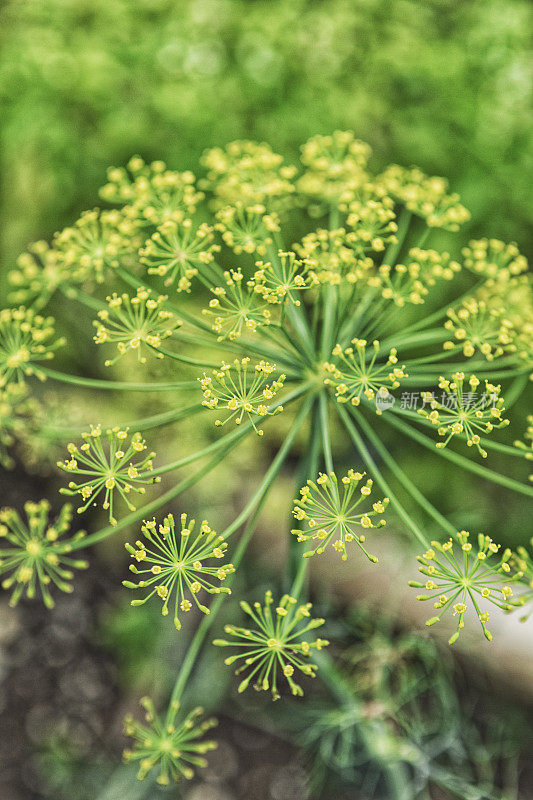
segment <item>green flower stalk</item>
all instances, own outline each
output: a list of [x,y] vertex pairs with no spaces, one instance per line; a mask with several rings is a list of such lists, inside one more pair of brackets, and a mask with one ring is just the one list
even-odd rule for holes
[[160,768],[157,783],[166,787],[171,781],[190,780],[194,775],[194,768],[201,768],[208,765],[204,755],[217,747],[216,742],[203,739],[206,732],[216,726],[217,722],[213,719],[200,721],[204,711],[199,706],[179,721],[180,704],[176,702],[171,705],[166,720],[159,717],[150,698],[146,697],[140,701],[145,711],[146,726],[142,724],[129,715],[124,719],[124,733],[133,739],[133,747],[124,751],[123,758],[126,763],[139,762],[138,779],[143,781],[150,771],[156,767]]
[[303,690],[293,677],[299,673],[307,677],[316,677],[317,666],[306,661],[312,650],[320,650],[330,643],[326,640],[318,638],[310,643],[301,637],[324,624],[324,619],[312,619],[310,615],[311,603],[299,605],[297,599],[289,595],[284,595],[274,609],[272,592],[267,591],[263,607],[257,601],[252,607],[243,600],[240,604],[242,609],[252,620],[254,627],[250,629],[227,625],[224,630],[233,639],[216,639],[212,644],[222,647],[229,646],[239,648],[237,655],[227,657],[224,662],[227,666],[241,661],[235,674],[239,675],[248,670],[247,676],[239,683],[238,691],[243,692],[253,679],[254,688],[260,691],[270,691],[274,700],[279,699],[278,679],[283,676],[286,680],[293,695],[303,696]]
[[452,610],[458,618],[456,630],[449,640],[450,645],[456,642],[465,624],[465,616],[469,603],[473,607],[486,638],[492,642],[492,635],[486,626],[490,619],[488,611],[481,611],[480,604],[486,601],[505,611],[510,611],[522,605],[524,600],[513,598],[513,590],[508,584],[520,579],[520,574],[512,575],[509,562],[512,554],[509,549],[505,549],[498,562],[493,561],[501,546],[494,543],[491,538],[481,533],[477,538],[477,549],[470,541],[468,531],[459,531],[455,537],[442,544],[436,541],[431,541],[431,547],[417,559],[420,564],[418,571],[429,578],[424,584],[413,580],[409,584],[412,588],[426,589],[427,594],[418,595],[417,599],[423,601],[433,600],[435,609],[439,611],[438,615],[430,618],[426,624],[430,626],[438,622],[446,612]]
[[109,520],[112,526],[116,526],[115,509],[115,494],[118,493],[130,511],[136,510],[128,496],[132,491],[141,494],[146,492],[145,486],[160,482],[161,478],[152,476],[154,452],[145,453],[147,446],[139,433],[134,433],[128,442],[128,429],[108,429],[104,436],[100,426],[91,427],[91,432],[82,434],[83,444],[79,446],[71,442],[67,447],[70,457],[63,462],[58,462],[57,466],[65,472],[80,476],[78,483],[70,481],[67,488],[61,488],[60,493],[71,496],[81,495],[83,503],[77,510],[81,514],[91,505],[96,505],[96,500],[103,496],[102,508],[109,511]]
[[[182,627],[178,611],[189,612],[194,605],[205,614],[209,614],[209,608],[199,602],[198,594],[203,591],[213,594],[230,593],[230,589],[219,585],[235,570],[231,563],[215,564],[225,556],[227,544],[204,520],[194,534],[195,519],[188,520],[186,514],[182,514],[180,520],[181,530],[177,531],[173,515],[169,514],[158,527],[155,519],[145,521],[141,529],[146,541],[137,540],[134,547],[128,543],[124,546],[135,563],[130,565],[130,571],[139,576],[139,582],[123,581],[123,585],[130,589],[146,589],[149,593],[141,600],[135,599],[131,601],[131,606],[140,606],[156,594],[163,601],[162,616],[168,615],[170,603],[173,597],[174,614],[173,619],[176,630]],[[205,564],[209,560],[216,563]]]
[[358,508],[372,494],[373,480],[369,478],[358,488],[366,473],[350,470],[340,480],[341,488],[335,472],[327,474],[321,473],[315,481],[308,480],[306,485],[300,491],[300,498],[294,501],[293,516],[300,522],[305,522],[305,528],[292,530],[292,534],[297,536],[299,542],[318,541],[317,547],[304,553],[304,558],[323,553],[330,542],[335,550],[342,554],[342,560],[348,560],[347,544],[355,543],[371,562],[377,563],[378,559],[366,551],[364,544],[366,540],[365,530],[383,527],[387,522],[382,518],[375,524],[371,518],[384,514],[389,502],[389,497],[374,502],[370,509],[365,510]]
[[69,539],[63,538],[69,529],[72,517],[72,507],[68,504],[64,505],[55,521],[49,521],[50,503],[44,499],[39,502],[26,502],[24,506],[26,522],[14,508],[1,508],[0,513],[0,545],[8,544],[0,547],[0,575],[8,575],[2,579],[2,589],[11,590],[10,606],[15,606],[24,594],[28,599],[34,599],[39,591],[46,606],[51,609],[55,603],[49,589],[54,586],[61,591],[69,593],[73,591],[71,581],[74,575],[73,569],[85,569],[89,566],[86,560],[69,557],[75,543],[79,543],[85,536],[85,531],[79,531]]

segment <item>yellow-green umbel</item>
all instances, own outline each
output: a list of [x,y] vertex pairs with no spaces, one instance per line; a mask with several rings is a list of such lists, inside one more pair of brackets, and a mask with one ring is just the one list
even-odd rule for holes
[[315,481],[308,480],[307,485],[300,490],[300,498],[294,501],[293,517],[304,524],[304,528],[292,530],[292,534],[298,537],[300,542],[317,541],[316,547],[304,553],[304,557],[322,554],[330,542],[336,552],[342,553],[342,560],[348,560],[347,545],[355,543],[371,562],[377,562],[378,558],[368,553],[364,545],[366,538],[364,530],[383,527],[386,523],[382,517],[375,523],[372,518],[384,514],[389,502],[388,498],[376,501],[370,507],[364,505],[372,492],[373,480],[369,478],[358,488],[366,473],[350,469],[347,474],[341,478],[340,485],[335,473],[320,473]]
[[175,628],[182,629],[178,611],[186,612],[193,608],[193,603],[205,614],[209,614],[209,608],[199,602],[197,595],[203,591],[213,594],[230,593],[230,589],[219,585],[234,569],[232,563],[216,564],[225,557],[227,544],[204,520],[195,532],[195,520],[187,518],[186,514],[181,515],[180,526],[176,526],[173,515],[169,514],[158,527],[155,518],[145,522],[141,529],[145,539],[136,541],[135,547],[126,542],[126,549],[136,563],[130,564],[130,571],[139,576],[139,582],[123,581],[124,586],[131,589],[142,589],[148,592],[144,599],[132,600],[131,605],[140,606],[156,594],[163,602],[162,613],[165,617],[169,612],[169,605],[173,600]]
[[330,644],[327,640],[318,638],[310,643],[304,636],[324,624],[324,619],[312,619],[310,615],[311,603],[299,604],[296,598],[286,594],[275,608],[272,593],[267,590],[263,607],[258,601],[251,607],[245,600],[240,603],[241,608],[252,620],[253,628],[243,628],[227,624],[224,630],[232,639],[216,639],[213,643],[217,646],[238,648],[238,653],[225,659],[225,664],[230,665],[240,662],[235,674],[248,673],[239,685],[238,691],[243,692],[252,681],[257,690],[270,691],[274,700],[280,697],[278,680],[282,675],[286,680],[293,695],[303,696],[303,690],[293,677],[299,673],[308,677],[316,677],[317,666],[306,660],[313,650],[319,650]]
[[93,323],[97,330],[93,340],[98,344],[115,343],[118,351],[116,358],[106,361],[106,366],[111,366],[122,356],[131,351],[136,352],[140,363],[146,363],[145,352],[150,352],[160,358],[164,356],[158,350],[164,340],[171,336],[173,331],[182,324],[172,312],[162,306],[168,298],[164,295],[154,295],[144,287],[139,287],[133,297],[126,293],[119,295],[115,293],[107,297],[108,307],[98,312],[99,319]]
[[123,757],[127,763],[139,761],[138,780],[144,780],[150,771],[159,765],[160,771],[156,782],[166,787],[172,780],[177,782],[183,778],[190,780],[194,775],[194,767],[202,768],[208,765],[204,755],[217,747],[216,742],[202,739],[205,733],[217,725],[216,719],[199,720],[203,715],[203,709],[199,706],[181,719],[177,718],[181,707],[178,702],[171,703],[165,719],[156,714],[153,703],[150,698],[146,697],[141,699],[141,704],[144,708],[147,725],[142,724],[129,715],[124,720],[124,733],[133,739],[132,748],[124,750]]
[[0,547],[0,575],[6,575],[2,581],[2,588],[12,591],[9,605],[15,606],[24,594],[30,599],[34,598],[40,590],[43,601],[48,608],[54,607],[54,601],[49,589],[54,586],[61,591],[70,593],[72,588],[73,569],[84,569],[89,566],[86,560],[73,558],[68,555],[72,549],[72,544],[85,536],[85,532],[79,531],[69,539],[63,538],[69,529],[72,517],[72,507],[68,504],[64,505],[54,521],[49,520],[50,505],[46,499],[36,503],[27,501],[24,506],[26,522],[14,508],[1,508],[0,513],[0,543],[9,545]]
[[508,584],[521,579],[519,573],[513,575],[509,562],[512,555],[510,549],[505,549],[498,562],[493,559],[500,549],[500,545],[493,542],[490,537],[480,533],[477,538],[477,548],[469,541],[470,533],[463,530],[444,543],[432,541],[431,546],[423,555],[418,557],[419,572],[427,577],[427,582],[409,581],[410,587],[427,590],[427,594],[418,595],[417,599],[423,601],[434,601],[434,608],[440,612],[425,623],[430,626],[438,622],[447,611],[453,610],[453,615],[458,617],[457,629],[450,639],[450,645],[456,641],[465,624],[464,619],[469,604],[471,603],[487,639],[492,641],[492,635],[486,626],[489,620],[489,613],[480,609],[480,602],[487,601],[505,611],[512,611],[515,607],[523,605],[523,599],[513,599],[513,590]]
[[65,338],[54,339],[54,319],[36,314],[31,308],[20,307],[0,309],[0,386],[4,386],[9,383],[24,381],[26,377],[35,376],[44,381],[45,376],[43,371],[39,369],[39,363],[53,358],[54,351],[65,343]]
[[71,496],[79,494],[84,502],[78,509],[78,513],[82,513],[103,496],[102,508],[109,511],[109,521],[114,527],[117,523],[115,516],[115,492],[120,496],[129,510],[134,512],[135,508],[128,497],[132,491],[144,495],[146,485],[160,482],[160,476],[152,476],[154,452],[146,453],[147,445],[139,433],[134,433],[129,440],[128,429],[108,429],[104,435],[101,426],[96,426],[88,433],[82,433],[83,444],[79,446],[71,442],[67,448],[71,457],[63,462],[58,462],[57,466],[65,472],[79,476],[79,482],[70,481],[68,487],[60,489],[61,493]]
[[236,359],[231,363],[225,363],[210,375],[205,375],[200,379],[203,395],[203,405],[210,409],[225,410],[229,412],[224,420],[216,419],[215,425],[220,426],[233,419],[236,424],[241,424],[245,417],[249,418],[258,435],[262,435],[262,431],[256,427],[256,419],[282,412],[282,405],[272,408],[268,406],[283,386],[285,379],[285,374],[280,375],[269,383],[268,379],[276,370],[276,366],[265,361],[260,361],[252,366],[249,357],[240,359]]

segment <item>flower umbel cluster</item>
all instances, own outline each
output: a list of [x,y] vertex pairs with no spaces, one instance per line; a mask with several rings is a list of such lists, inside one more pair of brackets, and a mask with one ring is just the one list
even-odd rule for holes
[[[299,166],[288,163],[267,144],[240,140],[206,152],[201,162],[203,176],[169,170],[160,160],[147,164],[135,155],[125,169],[111,169],[101,196],[117,208],[89,211],[48,243],[32,245],[12,273],[13,301],[32,306],[0,310],[0,458],[19,453],[40,468],[58,457],[56,448],[77,439],[84,403],[98,404],[110,430],[97,426],[67,446],[69,458],[59,464],[71,481],[62,493],[79,496],[79,512],[101,503],[110,518],[81,542],[56,543],[53,525],[32,523],[42,534],[13,541],[1,567],[16,598],[54,580],[70,585],[66,551],[99,542],[121,528],[146,520],[128,548],[134,580],[125,581],[136,606],[154,600],[179,628],[187,610],[208,611],[181,662],[165,721],[148,708],[148,727],[129,722],[136,744],[127,758],[140,761],[140,778],[160,763],[162,783],[190,773],[208,744],[201,744],[202,726],[175,714],[210,629],[267,504],[279,503],[277,488],[295,466],[301,486],[283,579],[288,591],[276,606],[269,591],[263,604],[242,605],[251,627],[226,626],[227,638],[215,643],[236,648],[226,663],[236,663],[244,688],[251,683],[277,697],[286,683],[295,695],[301,694],[298,675],[314,676],[316,668],[306,657],[327,643],[308,634],[323,621],[311,619],[306,592],[309,557],[331,548],[346,560],[351,546],[376,561],[366,549],[367,530],[382,527],[388,502],[399,520],[426,551],[419,564],[427,582],[420,585],[441,615],[451,608],[458,618],[457,638],[471,604],[488,639],[484,599],[507,611],[520,603],[510,592],[515,579],[529,603],[531,569],[522,552],[497,558],[498,545],[480,534],[476,556],[464,531],[445,544],[430,544],[428,525],[437,525],[448,535],[456,530],[432,501],[403,443],[413,440],[427,452],[422,471],[432,476],[432,461],[452,461],[465,479],[470,476],[531,499],[533,487],[511,468],[531,456],[531,430],[516,447],[505,441],[504,394],[515,416],[533,370],[533,282],[517,246],[486,238],[441,250],[434,229],[457,230],[469,215],[444,179],[394,165],[375,175],[371,168],[371,149],[346,130],[305,142]],[[150,351],[156,357],[141,371],[126,358],[112,381],[102,375],[72,374],[66,365],[44,367],[58,346],[47,304],[81,324],[99,311],[92,348],[113,343],[118,358],[136,350],[141,364]],[[234,464],[247,469],[241,448],[256,443],[257,487],[219,537],[208,525],[167,513],[189,488],[199,497],[233,495]],[[130,435],[122,418],[152,441],[161,441],[170,458],[156,469],[141,433]],[[130,498],[165,475],[166,488],[136,510]],[[55,402],[38,388],[38,377],[69,386]],[[341,457],[362,467],[337,478],[335,465]],[[330,685],[336,680],[332,661],[324,654],[318,660]],[[465,454],[443,449],[455,435],[468,443]],[[495,453],[490,470],[477,460],[477,451]],[[271,440],[255,441],[267,416]],[[388,498],[371,497],[374,481]],[[117,521],[116,505],[132,511]],[[440,437],[436,450],[430,430],[434,424]],[[401,385],[401,404],[391,395]],[[217,433],[208,428],[210,409]],[[217,464],[226,470],[218,482]]]
[[224,280],[225,286],[218,286],[211,290],[214,296],[209,302],[208,307],[201,312],[211,321],[212,329],[216,334],[219,342],[224,340],[235,341],[246,333],[253,334],[260,325],[269,325],[271,321],[271,312],[268,306],[268,301],[264,300],[256,290],[256,283],[252,280],[245,280],[242,270],[238,269],[224,270]]
[[506,351],[516,348],[513,344],[513,326],[511,322],[505,315],[504,309],[488,308],[485,302],[469,298],[463,302],[457,310],[451,308],[447,313],[448,318],[444,327],[454,335],[455,341],[448,341],[444,343],[444,348],[448,350],[461,346],[465,357],[470,358],[478,351],[490,361],[500,356]]
[[83,513],[91,505],[96,505],[96,501],[103,496],[102,508],[109,511],[109,521],[113,527],[118,523],[115,517],[115,492],[120,496],[130,511],[134,511],[135,507],[128,497],[132,491],[144,495],[146,485],[160,482],[161,478],[152,476],[154,452],[145,453],[147,446],[140,433],[134,433],[128,443],[128,429],[109,429],[103,434],[101,426],[91,427],[91,432],[82,434],[83,444],[79,446],[71,442],[67,447],[70,457],[63,462],[58,462],[57,466],[65,472],[80,476],[78,483],[70,481],[67,488],[60,489],[61,493],[71,496],[81,495],[83,503],[78,509],[78,513]]
[[148,274],[163,277],[165,286],[169,287],[174,285],[178,292],[190,292],[192,279],[197,275],[201,266],[210,264],[213,260],[213,253],[220,249],[218,245],[213,244],[213,229],[204,223],[195,228],[190,218],[179,221],[170,220],[161,224],[140,252],[141,261],[148,267]]
[[119,296],[115,293],[107,298],[108,308],[98,312],[99,321],[94,321],[97,330],[93,340],[98,344],[107,343],[116,343],[119,354],[115,359],[105,361],[106,366],[110,366],[129,351],[136,351],[140,362],[146,362],[142,347],[162,358],[162,354],[156,352],[163,340],[167,338],[182,324],[169,310],[162,307],[168,298],[164,296],[152,296],[148,289],[141,286],[133,297],[125,293]]
[[293,515],[299,522],[305,522],[305,528],[291,531],[300,542],[317,541],[317,547],[304,553],[304,557],[322,554],[330,542],[336,551],[342,554],[342,560],[347,560],[348,556],[346,546],[354,542],[371,561],[375,563],[379,560],[366,551],[364,544],[366,540],[364,530],[383,527],[387,522],[382,518],[375,524],[371,518],[384,514],[390,498],[384,498],[373,503],[371,509],[364,510],[358,507],[366,501],[372,492],[373,480],[368,478],[359,490],[359,485],[366,473],[350,469],[345,477],[341,478],[340,485],[335,472],[319,474],[316,482],[308,480],[306,485],[300,491],[300,498],[294,501]]
[[438,384],[448,398],[444,402],[437,399],[429,392],[422,393],[422,399],[430,406],[431,412],[424,408],[418,409],[418,413],[437,427],[439,436],[446,437],[445,441],[436,443],[437,448],[444,448],[453,436],[465,433],[468,447],[476,446],[483,458],[487,458],[487,453],[481,445],[480,433],[487,434],[496,428],[506,427],[510,421],[501,417],[504,410],[504,398],[500,396],[501,387],[485,381],[485,391],[478,396],[477,389],[481,382],[475,375],[471,375],[466,385],[465,373],[460,372],[454,374],[451,381],[441,377]]
[[202,768],[208,765],[204,755],[217,747],[216,742],[202,739],[206,732],[218,724],[214,719],[200,720],[204,713],[201,707],[196,708],[181,720],[177,719],[180,708],[179,702],[172,703],[165,719],[158,716],[150,697],[141,698],[141,704],[145,710],[145,718],[147,725],[142,724],[129,715],[124,719],[124,733],[134,740],[133,747],[124,751],[123,758],[126,763],[139,762],[138,779],[142,781],[155,766],[161,767],[156,783],[165,786],[172,780],[177,782],[183,778],[190,780],[194,775],[194,768]]
[[239,685],[238,691],[243,692],[253,679],[254,688],[260,691],[270,691],[274,700],[279,699],[278,679],[282,674],[289,685],[292,695],[303,696],[303,691],[300,685],[295,681],[294,676],[298,672],[307,677],[316,677],[317,666],[306,661],[312,650],[320,650],[330,643],[326,640],[318,638],[314,641],[302,640],[302,636],[324,624],[324,619],[312,619],[310,615],[311,603],[300,605],[297,599],[285,594],[275,608],[272,592],[267,591],[263,607],[259,602],[254,603],[252,608],[245,600],[240,603],[242,609],[251,619],[254,624],[252,629],[237,627],[233,625],[225,625],[225,633],[234,638],[229,640],[217,639],[212,643],[217,646],[239,648],[238,653],[225,659],[225,665],[241,662],[235,674],[248,673]]
[[33,312],[33,310],[22,306],[18,308],[0,310],[0,387],[14,381],[24,381],[25,377],[34,376],[44,381],[45,376],[36,363],[52,359],[55,350],[65,344],[65,339],[61,338],[51,341],[54,335],[54,319],[50,317],[46,318]]
[[221,426],[233,418],[239,426],[246,415],[259,436],[264,432],[256,427],[256,418],[277,414],[284,410],[280,404],[273,407],[269,405],[283,386],[285,379],[283,374],[271,383],[267,383],[269,377],[276,370],[276,366],[262,361],[251,367],[249,357],[235,360],[232,364],[223,363],[220,369],[213,371],[212,376],[205,375],[200,379],[203,395],[203,405],[210,409],[226,409],[231,413],[223,420],[217,419],[214,425]]
[[[199,602],[197,595],[203,590],[211,594],[231,593],[229,588],[218,586],[235,570],[231,563],[217,565],[216,560],[224,559],[227,543],[203,521],[195,534],[195,519],[188,520],[186,514],[181,514],[180,527],[177,531],[173,515],[169,514],[159,526],[154,519],[145,521],[141,529],[146,541],[137,540],[134,547],[127,543],[125,547],[135,563],[130,565],[130,571],[139,576],[139,582],[123,581],[123,585],[130,589],[145,589],[149,592],[143,599],[130,601],[133,606],[142,605],[155,594],[163,601],[162,614],[168,616],[171,601],[174,608],[174,625],[178,630],[182,628],[178,611],[187,612],[194,608],[189,596],[202,613],[209,614],[209,608]],[[215,560],[214,564],[205,565],[207,560]]]
[[492,636],[486,625],[489,621],[489,613],[481,610],[479,603],[486,600],[504,611],[512,611],[515,607],[523,605],[523,600],[513,598],[513,590],[508,584],[519,579],[519,575],[512,575],[509,563],[512,551],[505,549],[499,561],[494,562],[493,558],[500,549],[500,545],[493,542],[491,538],[483,534],[478,534],[477,547],[471,543],[469,531],[459,531],[455,537],[442,544],[436,541],[431,541],[431,547],[417,559],[420,563],[419,571],[429,579],[424,584],[413,580],[408,584],[412,587],[427,590],[428,594],[418,595],[417,599],[424,601],[433,600],[435,609],[439,611],[438,615],[430,618],[426,624],[430,626],[438,622],[447,611],[453,609],[453,615],[458,617],[457,629],[448,641],[452,644],[456,641],[465,624],[464,619],[469,603],[471,603],[487,639],[491,642]]
[[166,221],[182,221],[186,215],[193,214],[204,195],[195,189],[195,177],[191,171],[179,172],[167,170],[163,161],[155,161],[148,165],[137,155],[130,159],[126,169],[120,168],[111,168],[108,172],[108,183],[100,191],[101,197],[109,202],[124,205],[128,216],[134,218],[145,224],[158,225]]
[[[397,366],[398,361],[396,348],[392,348],[386,361],[378,361],[380,350],[380,343],[376,339],[372,344],[372,351],[369,356],[367,349],[367,340],[354,338],[351,342],[353,346],[343,349],[340,344],[336,345],[332,352],[335,362],[325,362],[324,367],[329,376],[324,380],[326,386],[334,387],[337,401],[341,403],[349,402],[354,406],[359,406],[363,394],[369,400],[374,400],[378,391],[388,395],[388,389],[396,389],[400,384],[401,379],[407,376],[404,366]],[[381,414],[380,408],[376,406],[376,413]]]
[[30,599],[34,599],[39,589],[45,605],[50,609],[55,605],[50,591],[52,585],[63,592],[72,593],[73,569],[85,569],[89,566],[86,560],[69,557],[73,543],[84,537],[85,533],[81,530],[69,539],[60,540],[69,530],[72,517],[72,507],[68,504],[64,505],[55,521],[49,521],[50,504],[46,499],[39,502],[26,502],[24,506],[26,522],[14,508],[1,508],[0,513],[0,545],[9,544],[0,548],[0,575],[7,575],[2,581],[2,589],[11,590],[10,606],[15,606],[24,594]]

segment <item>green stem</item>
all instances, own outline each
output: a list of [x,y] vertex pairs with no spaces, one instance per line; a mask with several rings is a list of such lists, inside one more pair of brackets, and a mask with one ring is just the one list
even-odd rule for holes
[[[209,614],[203,617],[189,645],[187,652],[179,670],[169,703],[168,717],[170,716],[172,704],[180,700],[203,643],[227,594],[219,594],[211,605]],[[236,571],[241,562],[253,533],[266,496],[259,502],[259,504],[254,515],[246,527],[232,556],[232,562]],[[230,589],[234,574],[226,578],[225,585]]]
[[398,228],[396,236],[397,241],[390,244],[385,252],[382,264],[393,266],[395,263],[407,235],[412,217],[412,213],[407,208],[403,207],[400,213],[398,221]]
[[[319,398],[315,397],[311,420],[311,425],[309,433],[309,443],[306,451],[300,460],[296,477],[296,483],[297,487],[302,487],[309,478],[315,478],[318,470],[320,451],[320,430],[319,407]],[[307,559],[302,559],[301,548],[301,544],[297,541],[297,537],[291,534],[289,538],[288,552],[288,556],[286,568],[286,583],[288,586],[292,585],[301,567],[303,560],[307,563]]]
[[480,465],[453,451],[446,448],[436,450],[434,441],[407,424],[403,424],[391,414],[384,414],[383,417],[388,423],[420,444],[452,462],[487,480],[500,485],[529,497],[533,497],[533,488],[500,474]]
[[[249,421],[232,432],[219,439],[197,452],[176,461],[153,470],[150,474],[152,476],[162,475],[180,468],[224,447],[231,444],[232,442],[249,433],[254,427],[252,421]],[[309,385],[305,384],[296,389],[281,400],[275,402],[268,408],[268,412],[272,412],[281,405],[287,406],[291,402],[307,391]],[[264,418],[268,418],[266,414]]]
[[[258,488],[249,502],[238,517],[222,532],[222,537],[227,540],[243,523],[253,512],[253,516],[246,527],[232,558],[233,565],[237,569],[243,557],[254,530],[261,510],[273,482],[279,473],[297,434],[307,415],[314,398],[310,397],[303,405],[290,431]],[[193,638],[179,672],[171,697],[169,709],[173,703],[180,699],[205,637],[213,623],[225,595],[219,595],[211,607],[209,616],[204,617]]]
[[132,383],[88,378],[80,376],[75,376],[60,372],[44,367],[39,367],[39,371],[51,379],[76,386],[106,390],[135,391],[144,391],[148,392],[157,391],[172,391],[182,389],[198,389],[198,383],[195,381],[160,383]]
[[388,484],[377,467],[373,458],[356,428],[354,426],[346,410],[342,405],[338,405],[337,410],[349,435],[372,474],[380,485],[382,489],[391,500],[395,509],[403,521],[425,548],[429,547],[429,542],[417,524],[406,511],[398,500]]
[[258,500],[257,498],[262,496],[263,492],[267,492],[280,470],[287,456],[288,452],[308,413],[313,401],[311,396],[303,405],[291,427],[290,432],[284,441],[277,454],[266,473],[255,495],[238,517],[230,524],[222,535],[226,540],[236,530],[237,530],[250,514]]
[[334,471],[330,436],[329,431],[328,406],[328,399],[326,391],[322,391],[319,398],[320,410],[320,428],[322,436],[324,458],[327,472],[330,473]]
[[321,360],[324,360],[331,352],[334,346],[336,311],[337,300],[336,287],[327,285],[325,288],[324,297],[324,314],[321,337],[320,354]]
[[210,362],[205,362],[186,356],[180,355],[176,353],[160,347],[155,347],[151,346],[151,349],[155,352],[160,353],[165,356],[177,361],[195,366],[201,368],[218,369],[221,365]]
[[448,533],[455,534],[456,530],[454,526],[432,505],[411,480],[408,476],[398,465],[392,456],[376,434],[369,423],[362,414],[358,414],[357,418],[357,422],[380,456],[400,483],[411,496],[426,512],[430,516]]

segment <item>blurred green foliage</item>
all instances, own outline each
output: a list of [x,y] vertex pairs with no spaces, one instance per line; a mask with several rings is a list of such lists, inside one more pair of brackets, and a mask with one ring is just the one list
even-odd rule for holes
[[1,221],[0,268],[5,270],[30,239],[49,236],[92,202],[110,164],[123,164],[132,153],[166,159],[173,168],[190,167],[204,148],[240,137],[267,139],[275,149],[295,157],[298,144],[314,133],[349,127],[374,147],[378,165],[390,161],[419,164],[426,171],[447,176],[473,213],[472,228],[481,233],[483,220],[490,220],[490,235],[516,240],[527,250],[523,228],[532,215],[528,203],[533,150],[533,64],[529,55],[533,33],[533,5],[525,0],[195,0],[7,0],[0,9],[0,139]]

